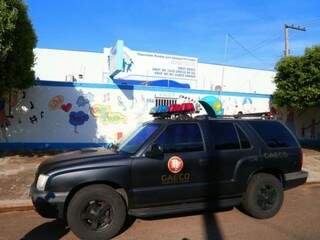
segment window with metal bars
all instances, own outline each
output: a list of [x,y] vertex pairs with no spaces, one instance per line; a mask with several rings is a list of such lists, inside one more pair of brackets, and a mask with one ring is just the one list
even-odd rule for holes
[[173,104],[177,104],[177,99],[175,98],[156,98],[156,106],[164,105],[168,106]]

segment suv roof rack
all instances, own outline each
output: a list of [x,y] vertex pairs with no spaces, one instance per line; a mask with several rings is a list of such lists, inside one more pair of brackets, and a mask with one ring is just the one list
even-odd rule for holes
[[241,112],[237,113],[239,114],[231,115],[220,115],[213,117],[215,116],[205,115],[201,115],[195,116],[195,119],[199,119],[200,120],[205,119],[209,120],[218,119],[261,119],[265,120],[270,119],[274,119],[274,117],[272,113],[270,112],[264,112],[250,113],[244,114]]
[[274,117],[272,113],[270,112],[266,112],[248,113],[244,114],[241,112],[237,113],[239,114],[231,115],[223,115],[220,117],[224,118],[228,118],[247,119],[273,119]]

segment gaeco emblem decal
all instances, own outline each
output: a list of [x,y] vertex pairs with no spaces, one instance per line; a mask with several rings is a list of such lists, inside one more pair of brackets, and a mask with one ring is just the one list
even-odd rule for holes
[[170,172],[175,173],[175,174],[180,172],[183,168],[184,164],[183,160],[179,157],[178,156],[174,156],[172,157],[168,160],[168,164],[167,165]]

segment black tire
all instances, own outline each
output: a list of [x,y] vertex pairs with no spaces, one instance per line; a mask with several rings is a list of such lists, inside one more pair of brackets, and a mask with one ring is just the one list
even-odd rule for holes
[[126,206],[124,201],[120,195],[112,188],[108,186],[100,184],[96,184],[85,187],[81,189],[73,196],[67,209],[67,218],[68,224],[73,233],[81,239],[86,240],[104,240],[109,239],[119,233],[125,222],[126,216]]
[[260,219],[270,218],[274,216],[280,209],[282,205],[283,201],[283,188],[281,183],[278,178],[270,174],[264,173],[258,173],[253,176],[249,182],[247,189],[242,200],[241,207],[245,212],[253,217]]

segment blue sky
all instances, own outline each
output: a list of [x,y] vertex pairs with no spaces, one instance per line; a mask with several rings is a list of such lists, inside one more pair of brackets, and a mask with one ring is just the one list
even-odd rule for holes
[[[112,47],[118,38],[124,40],[126,46],[134,50],[157,52],[197,57],[200,62],[216,63],[268,69],[273,69],[275,62],[283,55],[283,23],[301,24],[307,28],[307,32],[289,31],[291,54],[296,55],[302,54],[305,47],[320,43],[320,0],[314,0],[299,1],[293,0],[244,1],[184,0],[66,0],[25,0],[29,7],[29,13],[38,37],[38,47],[102,52],[103,47]],[[225,48],[227,34],[228,41],[227,48]]]

